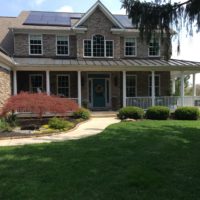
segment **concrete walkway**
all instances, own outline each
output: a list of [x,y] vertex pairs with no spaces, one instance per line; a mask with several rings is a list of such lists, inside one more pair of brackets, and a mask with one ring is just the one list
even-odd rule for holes
[[45,136],[28,138],[14,139],[12,139],[0,140],[0,146],[13,146],[24,145],[33,144],[46,143],[63,141],[68,140],[74,140],[90,136],[95,135],[102,132],[106,127],[112,124],[117,123],[121,120],[119,120],[113,117],[107,117],[105,118],[93,118],[88,121],[84,123],[79,125],[78,128],[75,129],[68,132],[64,132],[57,135]]

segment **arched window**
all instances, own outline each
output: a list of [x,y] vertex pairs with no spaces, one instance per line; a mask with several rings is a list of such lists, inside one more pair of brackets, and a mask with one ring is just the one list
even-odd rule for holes
[[110,40],[105,40],[104,36],[100,35],[97,34],[92,37],[92,39],[86,39],[83,41],[84,47],[84,57],[102,57],[113,58],[114,46],[114,41]]
[[105,46],[104,37],[101,35],[96,35],[94,36],[93,37],[93,56],[96,57],[104,57],[105,51],[105,49],[104,44]]

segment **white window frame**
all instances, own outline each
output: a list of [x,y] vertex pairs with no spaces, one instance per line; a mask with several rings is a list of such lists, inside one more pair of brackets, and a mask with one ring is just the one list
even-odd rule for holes
[[[56,79],[56,87],[58,97],[60,94],[59,95],[58,90],[60,88],[68,88],[69,93],[68,97],[64,97],[66,98],[70,98],[71,97],[70,90],[70,75],[68,74],[57,74]],[[68,77],[68,87],[58,87],[58,77]]]
[[[91,39],[84,39],[83,42],[83,57],[88,58],[92,58],[93,54],[93,43]],[[85,41],[91,41],[91,56],[85,56]]]
[[135,77],[135,96],[128,96],[127,94],[128,99],[130,97],[137,97],[137,75],[133,74],[126,74],[126,94],[127,92],[127,77]]
[[[105,38],[106,37],[100,34],[94,34],[93,36],[92,34],[92,39],[83,39],[83,57],[86,58],[114,58],[114,40],[106,40]],[[94,57],[93,54],[93,37],[96,35],[100,35],[104,37],[104,53],[104,57]],[[107,57],[106,54],[106,41],[112,41],[113,45],[113,56],[112,57],[110,56]],[[91,41],[91,56],[85,56],[85,48],[84,41],[88,41],[86,40]]]
[[42,86],[41,84],[42,88],[41,86],[43,92],[44,88],[43,77],[43,74],[29,74],[29,91],[32,92],[34,91],[32,89],[36,87],[32,87],[32,83],[31,78],[35,76],[40,76],[42,79]]
[[[150,82],[150,77],[153,75],[149,74],[151,75],[148,75],[148,95],[151,96],[151,92],[150,91],[152,91],[152,82]],[[160,74],[155,74],[155,78],[158,77],[159,79],[159,85],[157,86],[158,88],[158,94],[159,92],[158,96],[159,98],[161,89],[160,85],[161,86],[160,78]],[[156,85],[155,88],[155,95],[157,98],[156,93]],[[150,89],[151,87],[151,90]]]
[[[39,56],[43,55],[43,35],[41,34],[29,34],[28,38],[29,50],[29,55],[34,55],[32,56],[37,55],[41,55]],[[33,35],[38,36],[42,37],[41,38],[41,54],[32,54],[31,51],[31,43],[30,45],[31,36],[35,36]],[[38,44],[38,46],[39,46],[39,45]]]
[[[114,56],[114,44],[114,40],[105,40],[104,43],[105,41],[104,47],[105,45],[105,58],[113,58]],[[107,51],[106,46],[106,42],[112,42],[113,46],[113,50],[112,54],[113,54],[112,56],[106,56],[106,49]]]
[[[137,38],[135,37],[125,37],[124,40],[124,57],[136,57],[137,55]],[[126,40],[129,39],[135,39],[135,46],[132,47],[135,47],[135,55],[126,55]]]
[[149,43],[153,40],[155,39],[158,40],[159,48],[158,55],[150,55],[150,45],[148,45],[148,57],[160,57],[160,53],[161,43],[159,38],[152,38]]
[[[70,47],[69,49],[70,44],[69,39],[69,35],[56,35],[56,56],[62,56],[60,57],[65,56],[69,56],[70,54]],[[67,37],[68,45],[68,54],[58,54],[58,46],[57,41],[58,43],[58,37]],[[65,45],[60,45],[63,46]]]

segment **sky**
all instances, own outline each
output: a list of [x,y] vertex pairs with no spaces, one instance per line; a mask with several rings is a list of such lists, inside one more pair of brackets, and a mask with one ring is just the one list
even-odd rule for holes
[[[49,11],[72,12],[86,12],[97,0],[0,0],[1,5],[0,8],[0,16],[18,16],[21,11],[24,10],[30,11],[28,10]],[[200,61],[200,53],[199,49],[200,43],[200,33],[196,34],[195,31],[193,37],[187,35],[187,34],[184,30],[181,34],[181,51],[178,56],[176,49],[177,44],[177,40],[173,39],[173,53],[172,58],[184,60],[196,61]],[[121,4],[122,4],[120,0],[100,0],[113,14],[124,14],[126,13],[124,9],[121,9]],[[200,85],[200,74],[197,77],[197,81]],[[178,0],[175,2],[183,2],[186,0]]]

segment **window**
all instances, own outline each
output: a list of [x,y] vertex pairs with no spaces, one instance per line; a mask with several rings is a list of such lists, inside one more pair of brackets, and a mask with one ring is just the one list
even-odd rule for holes
[[131,56],[129,57],[133,56],[136,56],[136,39],[134,38],[125,38],[125,56]]
[[42,35],[30,35],[29,38],[29,46],[30,44],[29,50],[29,54],[32,55],[41,55],[42,53]]
[[84,56],[89,57],[93,56],[92,55],[92,44],[91,40],[84,40]]
[[113,50],[114,42],[109,40],[105,40],[103,36],[101,35],[94,35],[91,41],[90,39],[84,40],[84,57],[113,57]]
[[106,57],[113,57],[113,41],[106,41]]
[[127,96],[128,97],[135,97],[136,95],[136,75],[127,75],[126,80],[126,88],[127,92],[126,90]]
[[160,43],[159,39],[154,38],[154,39],[151,40],[149,44],[149,53],[148,51],[149,56],[153,56],[152,57],[156,56],[160,56]]
[[104,37],[100,35],[95,35],[93,38],[93,56],[96,57],[104,57],[105,50],[104,47]]
[[69,93],[69,75],[58,75],[57,78],[57,95],[60,96],[64,97],[68,97],[70,96]]
[[29,79],[30,85],[30,92],[34,92],[34,93],[43,91],[43,75],[41,74],[31,74],[29,78],[30,80]]
[[[159,75],[155,75],[155,96],[160,96],[160,76]],[[153,95],[152,94],[152,77],[150,74],[148,82],[149,93],[149,96]]]
[[57,36],[57,55],[69,55],[69,40],[68,36]]

